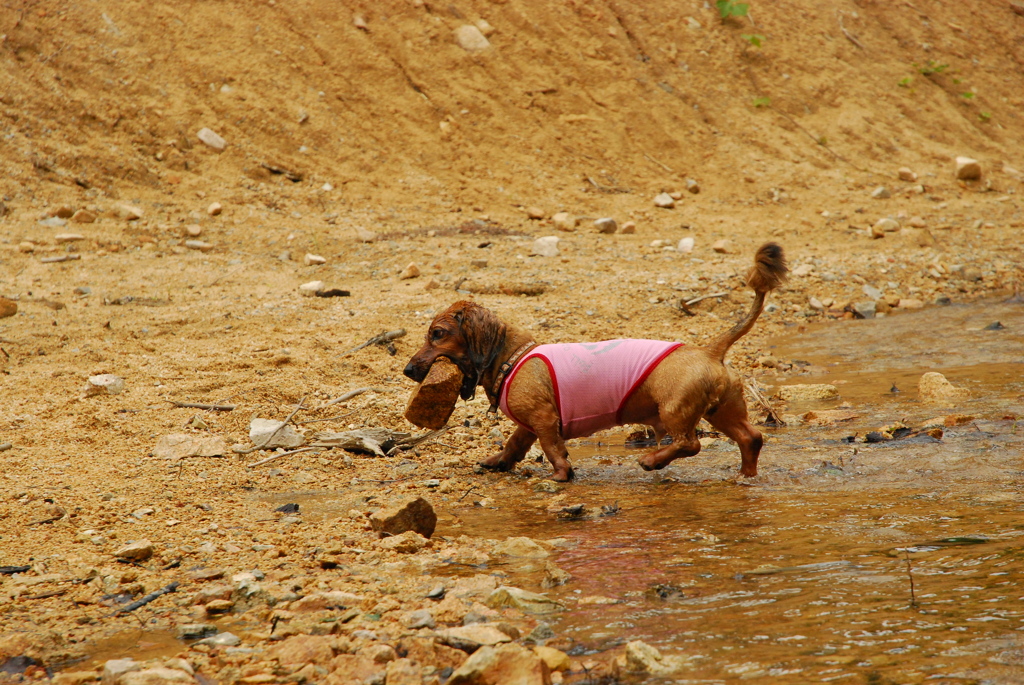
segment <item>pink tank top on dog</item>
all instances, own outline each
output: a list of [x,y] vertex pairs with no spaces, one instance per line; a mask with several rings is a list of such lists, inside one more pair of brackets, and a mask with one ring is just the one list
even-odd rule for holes
[[587,436],[597,431],[618,425],[622,409],[627,400],[646,378],[654,367],[682,344],[640,339],[620,339],[591,343],[570,343],[542,345],[534,348],[514,366],[502,388],[499,405],[503,413],[520,426],[532,430],[516,418],[507,407],[507,394],[515,375],[526,361],[535,357],[543,360],[549,368],[561,422],[561,432],[563,439]]

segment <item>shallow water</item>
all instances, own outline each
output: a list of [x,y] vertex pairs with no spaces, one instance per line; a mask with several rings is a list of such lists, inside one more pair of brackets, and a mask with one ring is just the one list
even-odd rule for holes
[[[633,460],[644,451],[624,448],[619,437],[577,444],[569,450],[580,480],[565,490],[567,504],[619,504],[619,515],[574,521],[561,520],[547,510],[550,494],[495,496],[496,509],[459,510],[457,522],[446,521],[438,533],[568,539],[571,547],[551,559],[574,576],[568,585],[548,591],[570,608],[550,621],[557,646],[579,655],[603,652],[637,638],[689,662],[670,682],[723,682],[751,679],[767,682],[1024,682],[1024,445],[1024,422],[1018,425],[1024,387],[1024,306],[935,309],[898,317],[815,328],[776,342],[775,356],[810,362],[810,372],[783,377],[780,382],[833,382],[857,417],[838,426],[774,429],[762,455],[760,477],[743,483],[735,480],[739,453],[722,442],[655,475],[640,471]],[[947,429],[942,440],[844,444],[841,439],[902,419],[909,425],[954,411],[921,404],[915,382],[927,370],[940,370],[955,383],[971,386],[976,396],[956,411],[978,415],[970,424]],[[508,575],[504,582],[540,591],[541,574],[535,564],[510,560],[491,569]],[[1002,320],[1004,331],[979,330],[993,320]],[[596,596],[619,603],[594,604]],[[546,467],[530,465],[540,477]]]

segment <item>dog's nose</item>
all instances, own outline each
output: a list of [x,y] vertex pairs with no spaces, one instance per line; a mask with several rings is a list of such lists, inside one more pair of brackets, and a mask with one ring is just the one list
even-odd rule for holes
[[404,375],[412,380],[419,382],[420,379],[417,378],[417,371],[415,367],[412,362],[409,362],[403,371]]

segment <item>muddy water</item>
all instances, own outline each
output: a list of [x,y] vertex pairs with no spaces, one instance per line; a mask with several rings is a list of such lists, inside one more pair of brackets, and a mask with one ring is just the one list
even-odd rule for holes
[[[555,645],[579,655],[605,653],[630,640],[643,640],[689,663],[675,678],[685,682],[730,682],[742,679],[776,682],[1024,682],[1024,426],[1011,417],[1024,415],[1024,306],[935,309],[907,316],[816,328],[776,342],[776,357],[811,362],[778,382],[831,382],[843,393],[836,405],[851,408],[858,417],[841,425],[772,430],[758,479],[736,482],[738,452],[722,442],[658,474],[644,474],[632,463],[643,450],[629,450],[614,438],[580,443],[570,450],[581,480],[565,490],[565,504],[619,504],[616,516],[566,521],[550,510],[551,496],[510,487],[492,509],[462,510],[438,532],[498,538],[519,534],[539,539],[564,538],[569,546],[551,559],[574,576],[569,584],[549,591],[569,608],[551,621]],[[843,439],[903,418],[908,425],[953,411],[920,404],[915,381],[926,370],[938,370],[974,391],[974,398],[956,410],[977,415],[968,425],[947,429],[941,441],[914,439],[881,444],[845,443]],[[541,591],[538,563],[510,560],[489,569],[506,577],[505,582]],[[985,331],[983,327],[998,319],[1006,329]]]

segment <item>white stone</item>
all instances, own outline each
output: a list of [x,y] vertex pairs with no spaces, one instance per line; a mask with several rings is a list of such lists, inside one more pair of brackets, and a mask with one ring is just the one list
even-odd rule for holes
[[218,202],[214,202],[209,205],[207,209],[207,213],[211,216],[216,216],[222,214],[222,205]]
[[323,291],[326,287],[323,281],[316,280],[305,283],[299,286],[300,295],[307,297],[312,297],[316,295],[316,293]]
[[327,260],[322,256],[310,253],[307,253],[304,257],[304,264],[308,266],[325,264]]
[[676,248],[678,252],[685,254],[692,253],[695,243],[695,238],[688,236],[680,239]]
[[120,204],[114,209],[115,213],[118,217],[130,221],[140,220],[144,214],[143,210],[140,208],[132,205],[124,204]]
[[976,180],[982,177],[982,170],[980,164],[977,160],[963,156],[956,157],[956,178],[960,180]]
[[883,186],[880,186],[871,192],[871,197],[875,199],[887,199],[891,197],[891,193],[887,187]]
[[80,234],[68,233],[60,233],[62,234],[57,234],[53,237],[57,243],[66,243],[78,241],[84,239],[84,236]]
[[124,389],[124,380],[118,376],[111,374],[102,374],[89,377],[87,384],[83,392],[83,397],[89,397],[102,394],[115,395],[120,394]]
[[717,241],[713,244],[712,248],[714,252],[724,254],[728,254],[732,252],[732,243],[727,239],[724,239]]
[[[305,441],[304,436],[289,425],[277,430],[283,422],[269,419],[255,418],[250,422],[249,436],[253,443],[261,448],[273,448],[282,447],[288,449],[300,447]],[[277,431],[272,440],[265,444],[263,443]]]
[[494,34],[496,30],[489,22],[484,19],[478,19],[475,23],[476,26],[485,37],[488,37]]
[[595,220],[594,224],[599,233],[606,234],[612,234],[616,232],[618,228],[617,222],[612,218],[605,217]]
[[918,178],[917,174],[910,169],[906,167],[902,167],[897,171],[898,177],[901,181],[910,182],[915,182]]
[[471,52],[476,52],[485,50],[490,47],[490,42],[477,26],[467,24],[459,27],[455,30],[455,37],[458,44],[464,49]]
[[901,228],[900,222],[890,217],[884,217],[876,222],[873,228],[877,231],[885,233],[898,232]]
[[213,244],[200,240],[186,240],[185,245],[188,249],[197,250],[204,252],[208,252],[214,248]]
[[195,456],[206,457],[212,457],[224,455],[228,453],[227,441],[221,436],[190,433],[176,433],[161,436],[153,450],[153,457],[160,459],[181,459]]
[[142,664],[130,658],[108,660],[104,664],[102,675],[102,681],[103,685],[115,685],[123,674],[142,669]]
[[670,209],[675,207],[675,200],[667,193],[659,193],[654,199],[654,203],[657,207]]
[[792,275],[799,277],[805,277],[809,275],[814,272],[815,268],[812,264],[805,263],[798,266],[792,270]]
[[198,131],[197,136],[200,141],[209,146],[219,151],[223,151],[226,147],[227,144],[224,138],[208,128],[204,127]]
[[399,275],[399,280],[407,280],[419,277],[421,274],[421,270],[415,262],[410,262]]
[[556,236],[547,236],[538,238],[534,241],[531,254],[544,257],[555,257],[559,255],[559,251],[558,244],[560,239]]
[[819,300],[815,297],[809,297],[809,306],[813,309],[817,311],[821,311],[825,309],[825,305]]
[[551,217],[551,221],[557,230],[565,232],[570,232],[575,231],[577,223],[576,217],[566,212],[558,212]]

